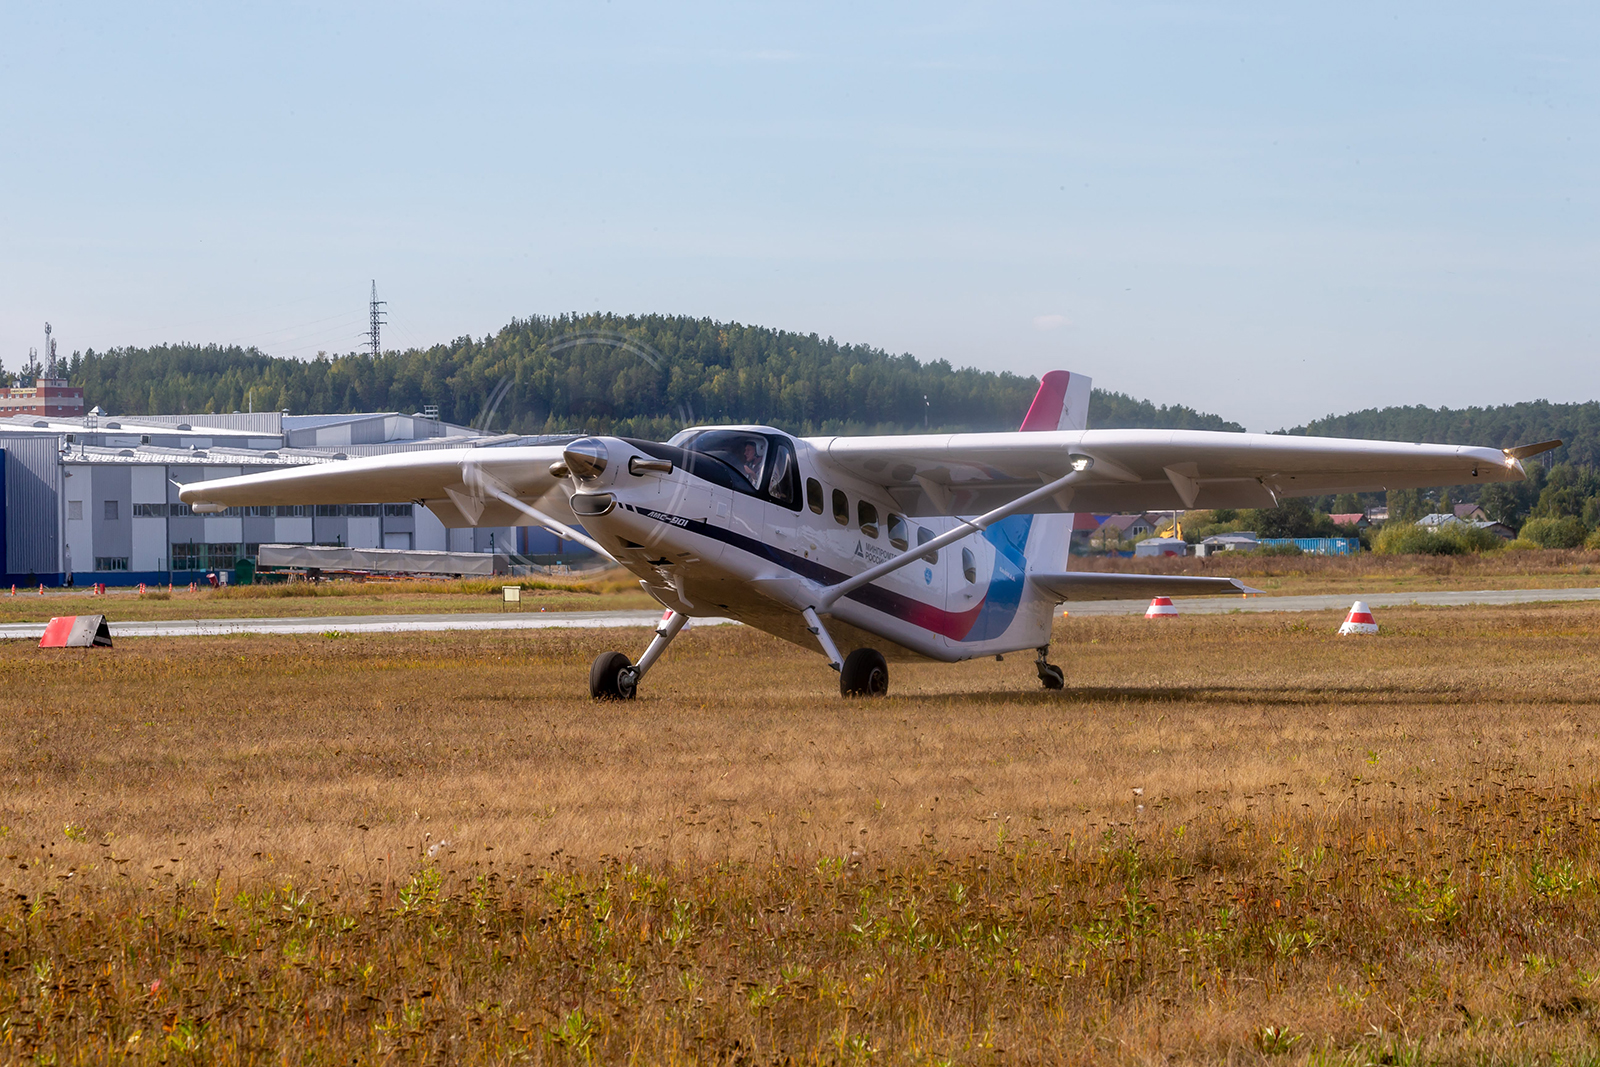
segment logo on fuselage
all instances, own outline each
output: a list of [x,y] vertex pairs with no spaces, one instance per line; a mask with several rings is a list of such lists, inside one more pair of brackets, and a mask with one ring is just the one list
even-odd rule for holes
[[885,562],[895,557],[894,553],[889,552],[875,545],[866,544],[859,539],[853,556],[863,559],[868,563],[874,565]]

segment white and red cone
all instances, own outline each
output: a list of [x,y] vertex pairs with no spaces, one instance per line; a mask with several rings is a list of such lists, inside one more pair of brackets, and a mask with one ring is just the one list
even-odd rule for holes
[[1378,633],[1378,627],[1366,602],[1357,601],[1353,605],[1345,621],[1338,631],[1339,635],[1365,635]]
[[1145,619],[1176,618],[1178,613],[1170,598],[1158,596],[1153,598],[1145,614]]

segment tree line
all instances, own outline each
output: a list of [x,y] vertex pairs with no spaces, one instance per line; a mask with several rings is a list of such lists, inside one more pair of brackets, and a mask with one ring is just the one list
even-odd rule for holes
[[[594,314],[519,319],[480,339],[465,337],[424,349],[333,355],[301,360],[272,357],[252,348],[180,344],[74,353],[68,364],[69,379],[84,388],[88,402],[120,415],[286,410],[295,413],[416,412],[435,404],[443,420],[505,433],[605,433],[661,439],[692,423],[761,422],[800,434],[1015,430],[1038,386],[1037,379],[1008,372],[963,368],[818,336],[679,316]],[[1118,393],[1094,390],[1090,406],[1091,426],[1243,430],[1240,425],[1182,406],[1159,406]]]

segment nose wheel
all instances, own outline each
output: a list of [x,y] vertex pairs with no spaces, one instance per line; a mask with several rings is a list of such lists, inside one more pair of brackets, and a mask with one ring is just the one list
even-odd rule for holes
[[591,697],[595,699],[616,700],[633,700],[637,694],[638,670],[631,663],[627,656],[619,652],[613,651],[601,654],[591,665],[590,683]]
[[670,609],[657,628],[654,638],[637,664],[632,664],[624,654],[614,651],[603,653],[591,665],[590,683],[591,698],[598,700],[632,700],[636,698],[638,684],[687,622],[687,616]]

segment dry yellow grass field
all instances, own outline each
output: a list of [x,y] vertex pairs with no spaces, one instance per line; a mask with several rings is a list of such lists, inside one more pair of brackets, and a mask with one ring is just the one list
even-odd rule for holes
[[633,631],[123,641],[110,651],[0,646],[0,1046],[9,1060],[169,1062],[1376,1062],[1591,1061],[1600,1047],[1600,777],[1596,773],[1600,605],[1383,611],[1378,638],[1336,639],[1337,615],[1063,619],[1055,635],[1069,690],[1041,691],[1027,655],[963,665],[895,666],[888,700],[843,702],[820,659],[739,627],[689,630],[631,704],[595,705],[581,694],[592,655],[643,640]]

